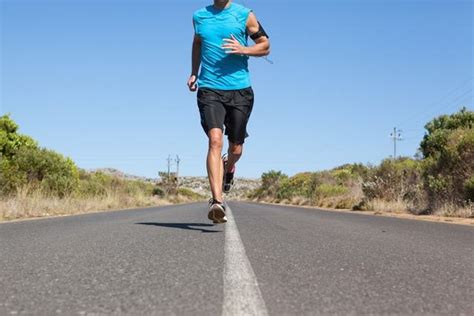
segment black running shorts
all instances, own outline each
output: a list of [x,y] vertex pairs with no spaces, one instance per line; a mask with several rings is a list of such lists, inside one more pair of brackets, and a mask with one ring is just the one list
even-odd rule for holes
[[206,134],[213,128],[219,128],[223,130],[225,125],[225,135],[227,135],[230,142],[237,144],[243,144],[248,135],[246,129],[249,118],[253,107],[254,99],[253,89],[250,87],[245,89],[235,90],[221,90],[206,88],[199,88],[197,95],[197,99],[201,120],[201,124]]

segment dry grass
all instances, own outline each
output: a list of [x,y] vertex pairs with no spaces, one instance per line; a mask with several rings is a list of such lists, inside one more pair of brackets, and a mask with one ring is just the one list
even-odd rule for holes
[[473,218],[474,218],[474,204],[472,201],[470,204],[466,206],[461,208],[456,206],[450,205],[444,205],[434,212],[434,215],[449,217]]
[[175,203],[190,202],[191,198],[179,196],[169,199],[165,199],[138,193],[133,195],[127,195],[111,192],[104,196],[90,197],[83,198],[79,197],[71,197],[61,198],[44,195],[40,192],[29,192],[25,189],[19,192],[16,196],[10,197],[0,198],[0,220],[8,220],[24,218],[78,214],[117,209],[125,209],[129,208],[166,205]]
[[409,212],[409,207],[406,202],[402,200],[394,201],[387,201],[379,199],[375,199],[367,202],[367,210],[376,211],[376,212],[393,213],[401,214],[403,213],[407,214],[411,212]]
[[372,211],[383,213],[409,214],[416,215],[430,215],[446,217],[469,218],[474,218],[474,203],[469,204],[465,207],[458,207],[460,206],[446,204],[433,211],[432,213],[426,212],[426,208],[422,206],[417,207],[410,204],[402,200],[394,201],[388,201],[377,199],[367,202],[366,209]]
[[302,206],[306,206],[311,204],[311,201],[309,199],[302,197],[296,196],[298,197],[295,197],[291,198],[291,201],[289,201],[289,204]]
[[320,198],[316,201],[316,206],[325,208],[346,209],[352,209],[354,205],[358,204],[362,200],[364,196],[362,189],[362,181],[351,181],[350,183],[346,184],[347,192],[341,194],[337,194],[337,195]]

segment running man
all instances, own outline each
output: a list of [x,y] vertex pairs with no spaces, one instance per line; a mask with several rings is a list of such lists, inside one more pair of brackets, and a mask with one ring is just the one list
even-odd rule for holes
[[[214,0],[214,4],[196,11],[193,16],[193,21],[195,33],[192,48],[192,72],[187,84],[191,92],[198,90],[197,99],[201,120],[201,124],[209,140],[209,147],[207,157],[207,169],[212,195],[209,204],[208,218],[215,223],[226,223],[226,219],[223,192],[229,192],[233,184],[236,162],[240,159],[245,139],[248,135],[246,129],[253,106],[254,96],[250,81],[248,67],[248,60],[249,56],[259,57],[268,55],[270,51],[270,45],[268,37],[252,10],[228,0]],[[227,157],[221,158],[223,143],[224,126],[229,143]],[[248,47],[247,40],[249,35],[256,44]]]

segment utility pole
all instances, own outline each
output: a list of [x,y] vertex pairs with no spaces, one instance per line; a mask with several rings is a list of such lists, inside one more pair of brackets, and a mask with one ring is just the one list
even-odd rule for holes
[[397,156],[397,141],[399,141],[403,140],[401,136],[402,130],[398,129],[395,127],[394,126],[393,131],[390,135],[391,140],[392,138],[393,144],[393,150],[394,148],[393,156],[393,160],[396,160]]
[[177,166],[176,177],[177,181],[176,179],[177,183],[177,188],[179,185],[179,167],[181,159],[180,159],[179,155],[176,155],[176,161],[175,159]]
[[171,160],[171,155],[169,155],[167,159],[167,173],[168,179],[167,179],[169,182],[170,178],[170,174],[171,162],[172,158]]

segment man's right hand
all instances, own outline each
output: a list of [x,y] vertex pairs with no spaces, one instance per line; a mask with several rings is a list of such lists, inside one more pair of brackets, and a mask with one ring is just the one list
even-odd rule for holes
[[191,75],[187,83],[188,87],[191,92],[195,92],[197,89],[197,76],[195,75]]

